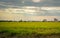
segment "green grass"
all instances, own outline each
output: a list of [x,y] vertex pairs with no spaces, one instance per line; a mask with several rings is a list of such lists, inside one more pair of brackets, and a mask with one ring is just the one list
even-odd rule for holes
[[26,33],[31,33],[29,34],[33,33],[44,34],[46,34],[59,33],[60,33],[60,22],[0,22],[0,32],[4,32],[17,33],[25,34]]

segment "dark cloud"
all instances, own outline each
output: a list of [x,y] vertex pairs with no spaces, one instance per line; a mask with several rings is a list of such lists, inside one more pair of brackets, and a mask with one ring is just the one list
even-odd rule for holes
[[[0,0],[0,2],[5,2],[5,5],[9,5],[20,6],[54,6],[59,7],[60,5],[60,0],[44,0],[38,3],[35,3],[30,0]],[[24,2],[24,3],[21,2],[25,1]]]
[[1,6],[0,4],[0,9],[4,9],[8,7],[5,6]]

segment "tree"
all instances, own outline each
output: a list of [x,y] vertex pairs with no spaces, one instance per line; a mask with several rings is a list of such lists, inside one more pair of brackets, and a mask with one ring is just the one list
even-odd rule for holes
[[47,20],[48,19],[43,19],[43,22],[46,22]]
[[54,18],[55,23],[57,21],[59,20],[56,18]]

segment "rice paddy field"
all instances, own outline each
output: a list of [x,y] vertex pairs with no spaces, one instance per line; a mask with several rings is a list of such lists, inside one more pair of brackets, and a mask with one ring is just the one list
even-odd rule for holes
[[60,38],[60,22],[0,22],[0,38]]

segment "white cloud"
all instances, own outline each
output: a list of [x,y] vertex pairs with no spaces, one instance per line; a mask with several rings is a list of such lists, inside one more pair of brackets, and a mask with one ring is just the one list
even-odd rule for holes
[[15,8],[9,8],[4,10],[8,13],[21,13],[32,14],[32,15],[37,13],[38,11],[39,13],[39,9],[37,7],[33,7],[32,5],[32,7],[26,6],[27,7]]
[[9,8],[5,9],[5,12],[8,13],[12,13],[19,14],[23,14],[27,16],[30,15],[30,16],[34,15],[32,16],[36,15],[38,16],[41,15],[39,16],[44,15],[51,15],[55,16],[53,15],[57,16],[58,15],[59,17],[60,10],[59,12],[60,8],[60,7],[41,7],[29,6],[24,6],[20,8]]
[[60,7],[41,7],[42,10],[60,10]]
[[[57,7],[56,8],[55,7],[53,8],[53,7],[50,7],[47,9],[47,7],[34,7],[34,6],[31,6],[31,7],[30,6],[25,6],[20,8],[7,8],[5,10],[0,10],[0,20],[4,19],[3,20],[16,20],[19,21],[21,18],[22,20],[34,20],[37,21],[37,20],[39,21],[41,19],[42,21],[43,19],[47,19],[47,20],[53,20],[53,18],[58,18],[60,20],[60,16],[57,16],[57,14],[59,14],[60,13],[60,11],[57,11],[57,10],[60,10],[60,7],[57,9]],[[49,14],[53,14],[54,15],[56,14],[56,16],[49,16]],[[48,16],[41,16],[41,15],[47,15],[48,14]],[[40,16],[37,15],[40,14]],[[45,12],[44,10],[46,10]],[[46,11],[48,11],[47,13]],[[28,16],[30,14],[30,16]],[[34,17],[33,15],[35,15]],[[50,13],[48,14],[48,13]],[[25,15],[27,15],[25,16]],[[57,10],[56,9],[57,9]],[[59,12],[59,13],[58,12]],[[45,13],[46,13],[46,14]],[[25,15],[24,15],[25,14]],[[37,18],[37,19],[36,19]]]

